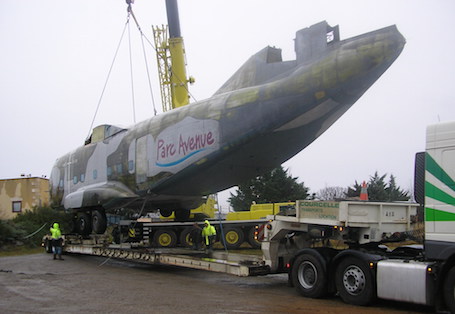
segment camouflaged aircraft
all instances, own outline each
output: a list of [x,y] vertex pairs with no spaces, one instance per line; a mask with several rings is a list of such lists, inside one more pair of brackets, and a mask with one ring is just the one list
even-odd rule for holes
[[105,232],[106,226],[106,211],[121,208],[150,211],[159,210],[165,216],[174,212],[177,218],[183,220],[188,217],[190,209],[197,207],[207,195],[232,187],[278,166],[302,150],[324,132],[353,105],[399,56],[406,41],[394,25],[345,40],[340,40],[338,26],[330,27],[325,21],[296,32],[295,42],[296,60],[282,61],[280,48],[267,47],[252,56],[211,98],[165,112],[126,129],[110,125],[97,126],[84,145],[58,159],[51,172],[51,199],[53,204],[77,213],[77,229],[81,234]]

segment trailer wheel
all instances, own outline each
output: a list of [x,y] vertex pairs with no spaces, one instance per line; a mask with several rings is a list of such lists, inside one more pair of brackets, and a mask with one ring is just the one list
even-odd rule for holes
[[448,308],[450,312],[455,313],[455,266],[450,269],[444,282],[444,295],[445,303]]
[[153,239],[153,240],[156,246],[160,247],[169,248],[175,247],[175,246],[177,242],[177,237],[175,232],[171,230],[164,229],[160,229],[155,232]]
[[226,228],[224,236],[226,245],[228,249],[237,249],[244,241],[244,236],[243,231],[239,228],[232,227],[230,228]]
[[252,247],[253,249],[257,249],[261,248],[261,243],[259,240],[255,239],[255,232],[256,230],[255,225],[248,230],[248,242]]
[[76,228],[79,234],[83,235],[84,236],[90,234],[92,229],[90,216],[86,213],[84,212],[80,212],[82,213],[78,213],[78,216],[76,222]]
[[308,254],[302,254],[294,261],[291,274],[293,283],[300,294],[305,297],[316,298],[321,298],[327,294],[327,275],[323,265],[315,256]]
[[366,305],[372,302],[376,297],[376,292],[374,279],[373,275],[365,261],[352,257],[347,257],[341,261],[340,265],[336,268],[335,281],[337,290],[344,302],[356,305]]
[[190,241],[189,236],[192,230],[192,227],[187,227],[181,232],[180,237],[180,244],[185,247],[190,248],[191,248],[193,243]]
[[99,209],[101,210],[96,210],[92,212],[92,225],[93,231],[97,234],[103,234],[106,230],[107,224],[107,220],[105,212],[103,209]]

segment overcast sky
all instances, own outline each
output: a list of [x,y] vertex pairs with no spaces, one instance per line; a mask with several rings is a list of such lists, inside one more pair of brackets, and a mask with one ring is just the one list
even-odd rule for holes
[[[185,43],[189,72],[197,81],[190,89],[194,99],[201,100],[209,97],[253,54],[268,45],[282,48],[284,60],[295,59],[293,43],[296,31],[324,20],[331,24],[340,26],[341,40],[394,24],[408,41],[400,57],[348,112],[311,145],[283,165],[313,192],[328,186],[348,186],[367,179],[375,172],[393,174],[402,188],[410,190],[413,183],[413,159],[416,152],[424,150],[426,125],[455,119],[454,95],[455,89],[455,0],[310,1],[232,0],[227,1],[205,0],[179,0],[181,28]],[[0,132],[1,136],[0,179],[19,177],[22,173],[34,176],[48,175],[56,158],[82,145],[90,130],[91,123],[126,19],[126,3],[122,0],[0,0],[0,103]],[[128,126],[134,123],[127,38],[126,34],[94,124],[111,124]],[[154,115],[140,42],[136,29],[131,24],[136,123]],[[167,24],[164,0],[136,0],[133,9],[146,36],[152,41],[151,25]],[[155,55],[150,46],[146,45],[156,107],[161,110]]]

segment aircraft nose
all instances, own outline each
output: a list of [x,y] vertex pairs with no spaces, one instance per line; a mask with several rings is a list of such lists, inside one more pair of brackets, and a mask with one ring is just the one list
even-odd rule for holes
[[360,71],[367,71],[377,66],[383,65],[387,67],[399,56],[406,42],[403,36],[394,25],[389,27],[366,34],[353,39],[349,42],[343,45],[337,56],[338,61],[339,71],[342,72],[343,68]]
[[398,30],[396,26],[395,25],[390,27],[391,28],[389,36],[393,43],[394,41],[395,45],[395,50],[397,53],[399,55],[403,49],[406,42],[405,38],[404,37]]
[[396,26],[389,26],[389,27],[356,37],[343,45],[336,55],[336,65],[337,81],[342,87],[332,96],[342,103],[352,103],[362,95],[388,68],[397,58],[403,49],[406,41],[402,34],[399,32]]
[[388,67],[401,53],[403,49],[406,42],[404,36],[400,33],[395,25],[377,31],[371,34],[373,42],[372,47],[368,44],[362,45],[361,47],[369,48],[371,54],[380,62],[377,63],[384,63]]

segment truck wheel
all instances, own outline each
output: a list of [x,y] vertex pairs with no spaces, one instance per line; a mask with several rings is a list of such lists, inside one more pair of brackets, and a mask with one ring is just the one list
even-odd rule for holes
[[373,275],[365,261],[353,257],[349,257],[342,260],[336,270],[335,279],[337,290],[344,302],[356,305],[366,305],[372,302],[376,297],[376,292],[374,279]]
[[92,225],[93,231],[97,234],[103,234],[106,230],[107,224],[107,220],[105,212],[103,209],[99,209],[101,210],[96,210],[92,212]]
[[444,295],[445,303],[448,308],[450,312],[455,313],[455,266],[453,267],[452,267],[448,273],[444,282]]
[[76,222],[76,226],[78,233],[84,236],[90,234],[92,229],[90,216],[86,213],[82,212],[83,213],[78,213],[78,216]]
[[161,229],[160,229],[156,231],[154,236],[153,239],[155,246],[159,247],[170,248],[175,247],[175,246],[177,242],[177,237],[175,232],[171,230]]
[[254,225],[253,227],[250,228],[248,232],[248,242],[252,247],[253,249],[257,249],[261,248],[261,243],[259,240],[255,239],[255,233],[256,229]]
[[180,245],[185,246],[183,247],[191,248],[193,243],[190,241],[189,236],[192,230],[192,227],[187,227],[181,232],[180,237]]
[[239,228],[232,227],[230,228],[226,228],[224,236],[226,245],[228,249],[237,249],[244,241],[244,236],[243,231]]
[[298,292],[304,297],[317,298],[321,298],[327,294],[327,278],[326,271],[320,261],[315,256],[308,254],[302,254],[294,261],[291,272],[292,280]]

